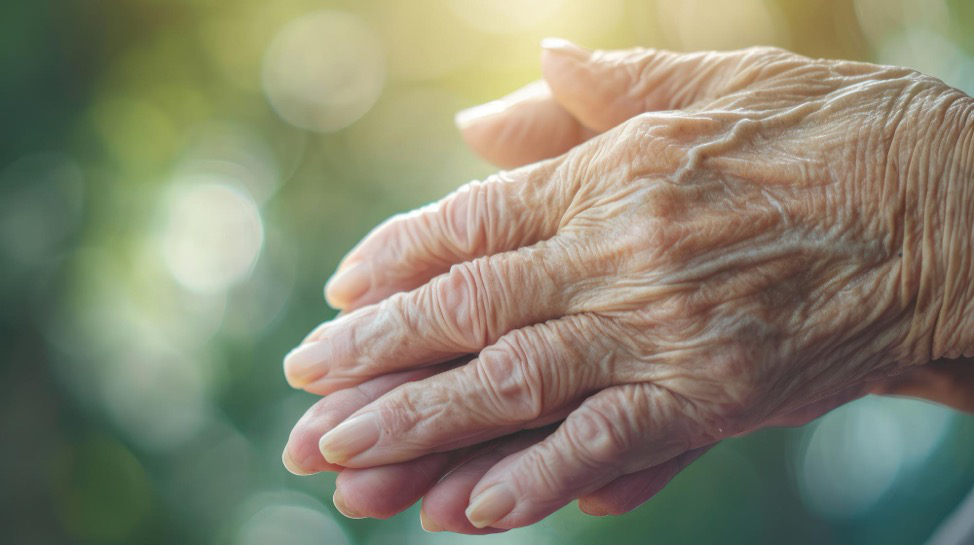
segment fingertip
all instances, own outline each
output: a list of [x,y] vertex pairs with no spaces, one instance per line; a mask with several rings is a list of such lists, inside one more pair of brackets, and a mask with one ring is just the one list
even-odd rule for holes
[[420,520],[421,526],[424,531],[431,533],[441,532],[444,531],[444,528],[438,524],[430,517],[426,514],[425,510],[421,509],[420,512]]
[[541,67],[544,78],[550,85],[552,81],[552,76],[557,75],[564,66],[577,66],[587,62],[591,59],[592,51],[581,47],[567,40],[560,38],[544,38],[541,43]]
[[557,155],[567,149],[560,141],[573,135],[565,131],[564,122],[561,117],[568,114],[552,110],[553,101],[547,84],[539,81],[527,85],[499,99],[457,112],[455,122],[465,143],[477,155],[495,165],[505,168],[514,168]]
[[321,454],[317,444],[323,434],[332,429],[354,411],[368,401],[360,398],[357,390],[345,390],[327,398],[320,399],[309,408],[296,423],[290,433],[281,457],[288,469],[297,474],[308,474],[322,472],[341,472],[343,467],[326,461]]
[[476,482],[476,478],[457,478],[458,474],[454,472],[445,477],[423,496],[421,511],[424,521],[430,521],[437,527],[449,532],[474,535],[497,533],[505,530],[490,528],[477,528],[471,524],[464,512],[471,490]]
[[592,51],[566,39],[558,37],[546,37],[541,40],[541,47],[543,51],[564,55],[580,60],[586,60],[590,58]]
[[506,532],[506,529],[493,528],[489,527],[483,528],[478,528],[472,525],[465,515],[462,501],[452,501],[445,503],[441,501],[430,502],[428,496],[423,498],[421,510],[421,524],[427,532],[438,532],[445,531],[469,535],[485,535]]
[[341,299],[340,295],[331,291],[330,286],[330,279],[324,286],[323,293],[326,304],[333,309],[341,311],[348,307],[348,302]]
[[310,383],[320,378],[315,370],[322,360],[321,354],[322,348],[318,343],[306,343],[297,347],[286,354],[282,363],[285,379],[290,386],[295,389],[303,389]]
[[490,486],[472,498],[465,512],[466,517],[475,528],[482,529],[496,524],[511,514],[517,504],[517,499],[512,491],[503,483]]
[[[591,62],[592,53],[561,39],[544,41],[541,57],[541,71],[544,81],[548,84],[555,102],[566,110],[584,126],[597,132],[605,131],[613,125],[608,120],[617,117],[610,110],[616,107],[611,100],[606,100],[604,75],[597,63]],[[617,77],[611,73],[606,76],[611,79]],[[610,88],[615,89],[616,85],[612,84]]]
[[282,453],[282,462],[286,469],[291,473],[298,476],[305,476],[314,474],[317,471],[310,470],[303,467],[295,461],[290,451],[290,445],[286,445]]
[[365,516],[360,515],[348,506],[339,488],[336,487],[333,497],[333,504],[340,513],[347,518],[355,520],[366,518]]
[[339,310],[349,307],[354,301],[363,297],[369,290],[372,284],[371,271],[366,262],[359,261],[340,268],[325,284],[324,291],[326,302],[332,307]]
[[555,102],[547,83],[540,81],[528,85],[501,99],[461,112],[457,117],[457,123],[464,141],[474,153],[491,163],[505,169],[511,169],[560,155],[584,141],[587,137],[578,121],[567,111]]
[[639,97],[633,95],[639,87],[634,85],[635,76],[628,61],[617,54],[592,51],[560,39],[552,42],[545,41],[541,57],[541,70],[544,80],[548,83],[555,101],[569,112],[585,127],[596,132],[604,132],[642,112],[643,104]]
[[469,129],[483,121],[493,116],[504,113],[511,104],[501,99],[467,108],[456,113],[454,117],[454,122],[456,126],[461,132],[465,132]]
[[604,517],[613,513],[611,513],[596,501],[592,501],[585,498],[582,498],[578,500],[577,504],[578,510],[587,515],[597,517]]
[[381,435],[381,424],[380,419],[375,412],[367,412],[349,418],[334,428],[325,433],[319,440],[318,447],[324,459],[330,463],[350,467],[359,467],[363,463],[358,460],[379,442]]

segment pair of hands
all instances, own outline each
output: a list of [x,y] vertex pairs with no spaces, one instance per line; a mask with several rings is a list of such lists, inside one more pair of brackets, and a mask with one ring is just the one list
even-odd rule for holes
[[596,515],[623,513],[651,498],[677,473],[719,440],[765,426],[801,424],[868,392],[918,395],[970,409],[974,385],[969,360],[926,362],[971,354],[971,202],[971,99],[938,81],[904,69],[849,62],[814,60],[766,47],[726,53],[679,54],[653,50],[590,52],[560,41],[547,43],[542,58],[544,82],[457,117],[464,137],[473,150],[502,167],[521,167],[466,186],[434,205],[391,219],[372,232],[343,261],[325,293],[343,315],[318,327],[284,361],[289,384],[323,396],[295,426],[282,457],[291,472],[340,471],[334,503],[345,515],[386,518],[423,498],[422,519],[426,529],[484,533],[531,524],[578,497],[581,510]]

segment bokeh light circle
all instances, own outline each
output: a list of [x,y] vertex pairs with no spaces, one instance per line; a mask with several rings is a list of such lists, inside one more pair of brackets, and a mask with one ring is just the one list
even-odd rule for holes
[[263,241],[263,226],[256,204],[247,194],[226,184],[213,183],[203,176],[193,176],[177,185],[177,189],[169,204],[168,215],[162,239],[162,248],[165,264],[174,279],[184,288],[200,293],[218,293],[250,276]]
[[268,144],[267,138],[251,127],[241,124],[211,122],[194,127],[189,135],[190,143],[182,159],[175,169],[176,177],[197,174],[225,178],[234,186],[243,188],[258,204],[263,204],[278,190],[281,179],[281,168],[274,152]]
[[269,46],[264,61],[262,78],[265,94],[278,115],[292,125],[314,131],[333,132],[352,124],[370,109],[381,93],[385,79],[385,58],[379,38],[359,17],[341,12],[324,10],[305,15],[289,23],[282,28]]
[[233,542],[237,545],[262,545],[274,543],[301,545],[315,545],[325,543],[329,545],[347,545],[351,543],[342,528],[328,512],[315,500],[303,494],[291,492],[269,492],[253,494],[241,507],[242,523],[237,530],[237,535]]
[[661,0],[657,5],[661,20],[668,23],[660,27],[669,40],[678,48],[684,50],[725,50],[757,45],[772,45],[788,47],[788,29],[772,6],[761,0],[742,0],[735,2],[727,2],[723,0]]
[[530,2],[525,2],[521,0],[450,0],[450,8],[468,24],[482,31],[501,33],[510,33],[538,26],[553,19],[564,9],[565,0],[537,0]]
[[167,350],[163,347],[144,346],[134,341],[127,351],[128,356],[115,361],[100,373],[101,391],[104,407],[114,423],[130,438],[146,449],[164,451],[177,446],[194,435],[209,419],[209,407],[203,370],[186,354]]
[[812,512],[829,519],[839,520],[854,519],[866,513],[888,496],[903,475],[922,466],[941,444],[948,429],[953,415],[950,409],[917,400],[890,398],[867,397],[833,411],[807,429],[799,457],[796,475],[803,502]]

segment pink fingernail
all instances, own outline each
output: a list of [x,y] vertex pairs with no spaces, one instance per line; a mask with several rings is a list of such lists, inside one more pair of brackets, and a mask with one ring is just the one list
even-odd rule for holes
[[329,304],[336,308],[342,308],[346,307],[367,293],[371,287],[371,272],[366,262],[359,262],[351,265],[339,272],[326,283],[326,297]]
[[366,517],[357,514],[350,510],[346,504],[343,497],[337,487],[333,497],[333,503],[338,511],[347,518],[352,519],[362,519]]
[[548,37],[541,40],[541,47],[545,50],[567,54],[574,58],[581,60],[585,60],[589,59],[591,55],[591,51],[565,39],[553,37]]
[[425,511],[421,510],[420,513],[420,518],[421,526],[424,531],[432,533],[438,532],[442,532],[444,528],[435,522],[426,515]]
[[303,468],[295,462],[291,454],[288,446],[286,446],[282,454],[282,460],[283,464],[288,471],[294,475],[303,476],[310,475],[314,473]]
[[367,413],[349,419],[322,436],[319,442],[319,448],[327,462],[340,465],[369,449],[378,442],[380,433],[377,416],[373,413]]
[[329,348],[325,342],[315,341],[300,345],[285,356],[283,365],[286,381],[294,388],[302,388],[311,382],[321,377],[324,373]]
[[466,516],[475,527],[482,528],[492,525],[508,515],[515,507],[516,499],[509,489],[504,485],[494,485],[477,495],[471,502],[465,512]]
[[499,99],[463,110],[456,114],[454,120],[457,127],[462,130],[482,120],[497,114],[502,113],[507,110],[509,106],[509,102],[503,99]]

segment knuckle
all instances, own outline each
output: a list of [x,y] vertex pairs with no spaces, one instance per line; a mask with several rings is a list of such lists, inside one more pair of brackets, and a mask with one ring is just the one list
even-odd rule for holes
[[566,421],[566,434],[576,454],[583,463],[596,467],[612,466],[620,463],[619,456],[631,447],[631,438],[617,420],[609,415],[599,404],[587,403],[569,415]]
[[443,403],[443,397],[435,390],[431,391],[430,386],[417,383],[408,383],[396,389],[378,402],[376,410],[380,418],[383,436],[393,437],[417,436],[413,431],[425,423],[441,421],[450,403]]
[[492,406],[493,413],[508,423],[528,422],[540,418],[544,413],[544,380],[537,366],[522,348],[517,341],[503,341],[484,350],[478,360],[477,370],[481,384]]
[[552,463],[552,459],[563,454],[555,449],[553,445],[542,442],[537,447],[526,450],[524,458],[517,464],[522,467],[519,472],[523,477],[520,481],[526,483],[525,492],[539,498],[558,496],[566,487],[565,475],[560,471],[558,465]]
[[385,436],[391,437],[400,436],[408,433],[415,428],[417,424],[422,418],[418,413],[420,407],[409,393],[402,391],[397,395],[390,396],[379,403],[377,409],[382,425],[382,431]]
[[435,205],[430,205],[416,211],[397,214],[388,220],[377,232],[377,238],[385,246],[384,251],[388,253],[390,261],[400,262],[413,260],[425,254],[430,247],[431,234],[433,233],[432,220],[436,209]]
[[489,258],[482,258],[475,261],[454,265],[446,275],[435,282],[433,286],[433,296],[430,304],[432,313],[439,325],[458,345],[472,350],[482,348],[490,341],[491,323],[490,318],[493,308],[491,299],[487,297],[489,272]]
[[467,184],[459,189],[452,195],[437,209],[437,219],[442,233],[451,253],[463,255],[476,255],[485,252],[488,243],[489,221],[490,217],[488,207],[484,205],[483,200],[489,184],[485,182],[474,181]]
[[415,300],[406,293],[400,292],[389,297],[379,302],[374,315],[374,327],[368,329],[382,331],[387,333],[375,342],[361,342],[366,339],[353,337],[348,340],[351,345],[357,347],[362,356],[359,363],[366,363],[386,352],[393,348],[392,343],[400,343],[404,339],[412,338],[418,331],[417,327],[423,319],[421,314],[418,310]]
[[437,208],[435,217],[449,252],[455,255],[474,256],[491,254],[508,245],[503,234],[509,225],[505,218],[515,212],[509,209],[512,202],[506,197],[513,179],[510,173],[502,172],[490,175],[482,181],[469,182],[443,201],[442,205]]
[[665,176],[671,174],[683,166],[691,149],[692,142],[704,129],[711,130],[710,121],[685,118],[675,119],[671,116],[658,112],[646,112],[638,115],[624,125],[613,142],[614,147],[620,155],[634,165],[639,165],[640,174],[660,175]]

